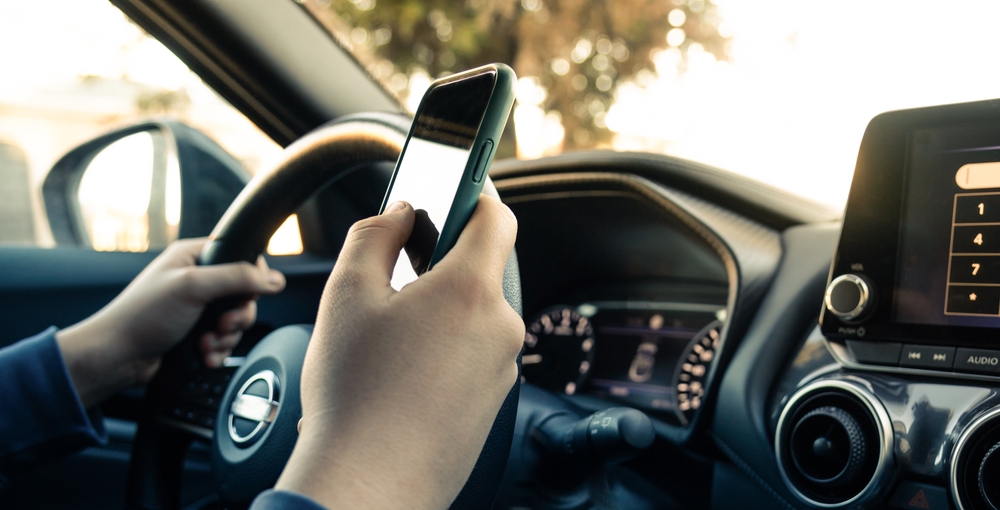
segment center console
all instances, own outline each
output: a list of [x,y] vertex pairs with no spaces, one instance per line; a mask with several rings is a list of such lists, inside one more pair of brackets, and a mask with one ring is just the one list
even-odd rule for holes
[[875,118],[868,127],[861,150],[821,317],[822,331],[835,347],[838,358],[850,367],[893,367],[893,371],[966,378],[1000,378],[1000,134],[1000,102],[984,102],[886,113]]
[[[1000,509],[1000,410],[994,398],[1000,387],[1000,104],[999,100],[890,112],[872,119],[864,136],[823,303],[818,334],[841,369],[800,386],[785,399],[775,429],[775,453],[786,485],[805,505],[820,508],[864,507]],[[915,448],[930,448],[931,455],[918,463],[911,457]],[[917,416],[936,416],[937,422],[918,421]],[[910,444],[916,430],[920,444]]]

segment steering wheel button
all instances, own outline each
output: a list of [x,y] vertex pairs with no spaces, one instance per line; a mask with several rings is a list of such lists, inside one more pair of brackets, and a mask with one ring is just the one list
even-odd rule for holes
[[190,399],[190,402],[197,405],[217,410],[220,398],[210,395],[201,395]]

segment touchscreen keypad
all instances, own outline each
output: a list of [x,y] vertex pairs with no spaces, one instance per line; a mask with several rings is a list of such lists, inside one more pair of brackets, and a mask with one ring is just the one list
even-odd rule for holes
[[947,296],[945,313],[953,315],[975,315],[1000,316],[1000,193],[956,194],[952,227],[952,240],[950,248]]

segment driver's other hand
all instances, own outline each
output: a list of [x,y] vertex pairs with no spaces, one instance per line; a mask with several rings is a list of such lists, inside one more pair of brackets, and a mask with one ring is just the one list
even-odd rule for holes
[[324,292],[316,325],[306,356],[301,379],[303,419],[299,439],[276,488],[303,493],[329,508],[445,509],[457,495],[472,471],[499,409],[517,377],[516,357],[524,340],[524,323],[503,297],[502,276],[516,237],[516,220],[508,208],[497,200],[484,195],[454,248],[431,270],[397,292],[389,285],[393,269],[414,224],[414,210],[406,203],[393,204],[385,214],[358,222],[351,229]]
[[197,266],[198,257],[207,240],[202,238],[174,242],[152,262],[109,304],[85,321],[58,332],[56,338],[82,402],[88,407],[128,385],[146,382],[156,373],[162,355],[184,338],[199,318],[206,304],[218,298],[237,295],[248,297],[241,306],[222,315],[214,329],[201,337],[199,342],[206,366],[217,368],[256,318],[256,295],[279,293],[284,287],[286,281],[280,272],[268,268],[261,257],[256,265],[243,262],[208,266]]

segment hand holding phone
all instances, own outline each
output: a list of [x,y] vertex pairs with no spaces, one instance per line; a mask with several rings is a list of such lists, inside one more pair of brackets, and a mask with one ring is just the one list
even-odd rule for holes
[[392,285],[397,290],[434,266],[453,246],[476,206],[499,139],[513,103],[516,77],[512,70],[504,64],[491,64],[440,79],[432,83],[422,98],[402,152],[399,158],[379,214],[392,202],[405,201],[411,204],[416,213],[415,223],[404,254],[400,255],[393,274]]

